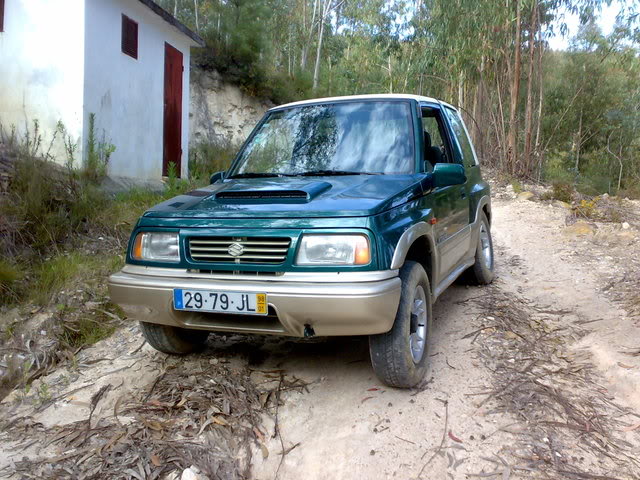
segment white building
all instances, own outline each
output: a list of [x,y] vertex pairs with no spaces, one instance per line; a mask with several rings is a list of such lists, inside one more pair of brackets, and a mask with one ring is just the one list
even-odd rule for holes
[[[112,151],[108,164],[108,174],[113,177],[126,177],[147,180],[156,180],[167,174],[169,163],[173,162],[179,175],[186,176],[188,171],[189,81],[190,47],[204,46],[203,40],[151,0],[0,0],[0,126],[7,136],[13,128],[21,137],[28,131],[33,135],[34,121],[38,122],[44,152],[49,151],[58,161],[65,162],[69,156],[58,128],[63,124],[66,139],[77,146],[73,155],[76,165],[87,158],[90,143],[95,144],[93,157]],[[89,128],[90,117],[94,119],[93,134]]]

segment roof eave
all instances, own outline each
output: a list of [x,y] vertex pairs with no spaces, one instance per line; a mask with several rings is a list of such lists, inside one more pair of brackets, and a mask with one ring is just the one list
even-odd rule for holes
[[138,0],[150,9],[168,23],[177,29],[192,40],[191,46],[198,47],[204,47],[205,43],[204,39],[190,29],[168,12],[165,10],[152,0]]

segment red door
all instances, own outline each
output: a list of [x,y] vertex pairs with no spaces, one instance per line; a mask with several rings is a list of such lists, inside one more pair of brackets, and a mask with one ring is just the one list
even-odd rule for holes
[[172,161],[175,166],[175,172],[180,178],[182,151],[181,147],[182,125],[182,87],[183,57],[182,53],[167,43],[165,43],[164,95],[163,147],[163,176],[167,176],[169,172],[169,166]]

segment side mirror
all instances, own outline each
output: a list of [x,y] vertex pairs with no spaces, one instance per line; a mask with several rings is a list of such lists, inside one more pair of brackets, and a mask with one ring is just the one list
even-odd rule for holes
[[225,173],[224,171],[220,171],[211,175],[210,180],[210,184],[213,184],[220,180],[223,180],[225,177]]
[[433,183],[433,188],[464,184],[466,181],[466,177],[464,168],[461,164],[447,163],[440,163],[436,164],[432,173]]

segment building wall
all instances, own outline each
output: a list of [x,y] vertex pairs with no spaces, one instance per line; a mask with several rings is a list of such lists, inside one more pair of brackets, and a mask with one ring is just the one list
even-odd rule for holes
[[[88,132],[89,113],[95,113],[95,135],[97,139],[115,145],[115,150],[109,161],[108,172],[110,176],[146,179],[160,179],[162,175],[163,147],[164,69],[165,41],[183,53],[182,150],[182,177],[188,174],[189,72],[191,40],[140,2],[131,0],[85,0],[86,29],[85,34],[84,122],[86,143]],[[138,23],[138,60],[121,52],[121,17],[123,13]]]
[[81,155],[81,133],[83,118],[82,110],[84,75],[84,0],[5,0],[4,31],[0,33],[0,125],[8,133],[14,126],[18,135],[33,134],[34,129],[33,122],[37,120],[42,140],[42,153],[48,153],[62,163],[67,160],[61,133],[54,136],[59,121],[63,124],[72,143],[78,142],[77,156]]

